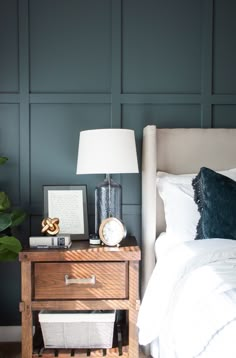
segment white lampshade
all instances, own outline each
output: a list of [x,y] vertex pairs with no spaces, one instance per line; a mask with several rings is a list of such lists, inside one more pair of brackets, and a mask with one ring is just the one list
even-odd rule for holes
[[127,129],[98,129],[94,130],[80,131],[77,166],[76,174],[103,174],[126,173],[138,173],[138,166],[134,131]]

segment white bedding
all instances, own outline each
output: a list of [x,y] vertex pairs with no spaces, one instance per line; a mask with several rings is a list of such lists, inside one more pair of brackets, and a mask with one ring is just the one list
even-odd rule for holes
[[173,240],[173,238],[165,232],[162,232],[158,237],[155,242],[155,247],[154,245],[155,251],[155,256],[157,260],[159,256],[160,257],[170,252],[170,250],[180,243],[181,242],[176,239]]
[[236,241],[224,239],[211,239],[191,241],[177,244],[166,250],[162,247],[161,241],[155,246],[158,259],[144,296],[140,309],[138,318],[139,338],[139,344],[145,345],[159,338],[159,353],[155,352],[155,357],[166,358],[236,358],[236,350],[235,336],[236,328]]

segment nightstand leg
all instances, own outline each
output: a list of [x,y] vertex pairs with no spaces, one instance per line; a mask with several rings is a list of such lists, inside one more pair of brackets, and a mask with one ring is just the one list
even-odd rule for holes
[[21,263],[22,278],[21,282],[22,288],[21,298],[22,298],[21,308],[22,312],[21,311],[22,323],[22,358],[32,358],[32,339],[33,333],[32,324],[33,326],[32,318],[31,295],[31,262],[26,261]]
[[137,325],[136,327],[138,313],[138,309],[137,304],[139,288],[139,263],[135,261],[130,261],[129,266],[129,295],[130,305],[131,305],[128,313],[129,327],[129,358],[137,358],[139,355],[139,350],[137,330]]
[[138,340],[136,323],[137,321],[137,310],[135,309],[130,309],[128,313],[129,321],[129,358],[135,358],[139,357],[139,349]]

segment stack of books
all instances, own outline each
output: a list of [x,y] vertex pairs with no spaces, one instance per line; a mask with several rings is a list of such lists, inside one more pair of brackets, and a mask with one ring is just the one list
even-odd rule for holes
[[66,249],[70,247],[72,243],[70,235],[61,235],[57,236],[31,236],[29,239],[29,244],[30,248],[53,248],[53,249],[57,248],[61,249],[65,248]]

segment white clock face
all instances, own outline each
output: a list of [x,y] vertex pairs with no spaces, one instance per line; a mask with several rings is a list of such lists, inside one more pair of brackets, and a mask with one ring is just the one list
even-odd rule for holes
[[118,244],[123,238],[125,233],[123,224],[117,219],[115,218],[109,218],[104,220],[101,224],[100,230],[100,234],[101,238],[105,244],[112,246],[114,246]]

